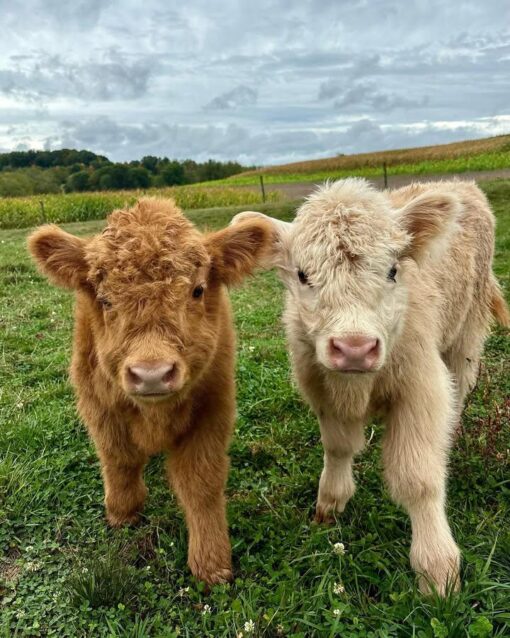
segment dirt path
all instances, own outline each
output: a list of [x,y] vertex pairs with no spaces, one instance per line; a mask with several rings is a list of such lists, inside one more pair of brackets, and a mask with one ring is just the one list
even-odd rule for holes
[[[467,181],[471,180],[480,181],[502,178],[506,179],[510,179],[510,169],[501,169],[492,171],[474,171],[455,174],[448,174],[406,175],[400,175],[388,176],[388,186],[391,188],[398,188],[417,181],[421,182],[446,180],[455,178]],[[304,182],[272,184],[265,184],[266,191],[277,191],[283,193],[290,199],[297,199],[306,196],[312,192],[318,182]],[[383,188],[383,176],[375,178],[366,178],[373,184],[379,188]]]

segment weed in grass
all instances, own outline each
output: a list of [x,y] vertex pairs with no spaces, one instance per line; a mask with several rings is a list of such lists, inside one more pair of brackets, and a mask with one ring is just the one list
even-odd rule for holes
[[71,603],[78,607],[84,604],[89,608],[115,607],[120,603],[125,605],[130,603],[136,589],[136,572],[133,568],[122,561],[118,554],[118,547],[112,546],[106,556],[92,556],[75,566],[67,583],[70,596]]

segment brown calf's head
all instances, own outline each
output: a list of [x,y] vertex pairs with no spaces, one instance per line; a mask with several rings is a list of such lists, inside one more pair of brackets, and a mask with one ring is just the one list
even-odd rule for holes
[[182,395],[200,376],[214,356],[220,329],[219,308],[222,284],[238,283],[255,268],[259,259],[272,242],[272,227],[263,220],[250,220],[238,226],[203,235],[182,214],[171,200],[141,199],[132,209],[113,211],[103,232],[88,240],[75,237],[54,226],[43,226],[29,237],[29,248],[40,270],[55,284],[78,291],[87,307],[87,315],[91,323],[99,365],[110,380],[136,401],[152,402]]
[[[319,363],[328,369],[344,373],[375,372],[383,367],[387,355],[401,330],[407,304],[408,287],[406,273],[412,263],[433,258],[447,244],[448,236],[455,224],[459,203],[453,195],[438,190],[413,197],[401,208],[395,209],[387,195],[377,191],[362,179],[347,179],[323,185],[304,202],[292,223],[271,220],[275,233],[275,241],[265,265],[276,267],[288,291],[286,321],[290,331],[300,343],[307,343]],[[235,217],[232,224],[263,217],[260,213],[244,212]]]

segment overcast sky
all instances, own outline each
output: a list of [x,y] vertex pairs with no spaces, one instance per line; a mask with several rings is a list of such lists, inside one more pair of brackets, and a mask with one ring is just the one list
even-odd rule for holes
[[131,0],[0,0],[0,150],[36,148],[84,147],[117,160],[138,159],[147,154],[180,158],[238,160],[244,163],[267,164],[371,150],[438,143],[510,132],[510,0],[248,0],[146,0],[142,2]]

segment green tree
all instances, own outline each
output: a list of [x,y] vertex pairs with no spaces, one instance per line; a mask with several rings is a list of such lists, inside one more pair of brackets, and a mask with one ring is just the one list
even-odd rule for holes
[[69,192],[79,191],[78,192],[86,191],[90,189],[90,179],[88,171],[84,170],[71,174],[67,179],[65,185],[65,190]]
[[160,186],[166,186],[181,185],[187,183],[184,167],[179,161],[168,161],[160,170],[154,181],[155,185]]
[[141,161],[142,166],[152,173],[156,172],[156,169],[158,165],[159,160],[157,157],[153,156],[144,156]]
[[137,166],[135,167],[130,167],[128,173],[128,185],[126,185],[126,188],[148,188],[151,184],[151,176],[148,170],[142,166]]

